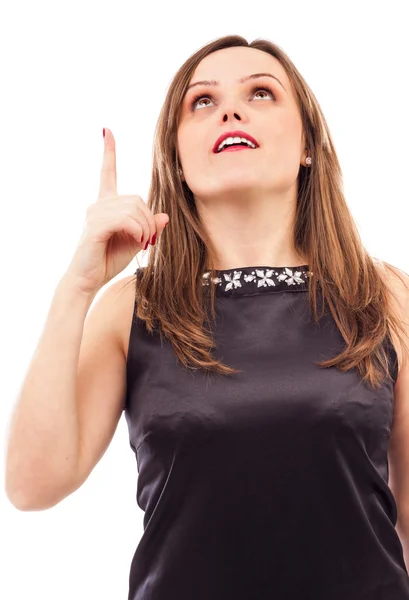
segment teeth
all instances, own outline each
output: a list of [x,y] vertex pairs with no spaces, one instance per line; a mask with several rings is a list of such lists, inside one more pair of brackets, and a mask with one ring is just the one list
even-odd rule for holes
[[247,139],[246,138],[238,137],[227,137],[218,147],[216,152],[220,152],[225,146],[230,145],[237,144],[241,142],[244,142],[252,148],[256,148],[255,144],[254,144]]

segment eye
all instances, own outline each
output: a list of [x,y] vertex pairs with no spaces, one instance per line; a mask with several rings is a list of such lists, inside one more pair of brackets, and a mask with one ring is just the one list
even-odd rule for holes
[[[192,100],[190,104],[190,109],[193,113],[193,111],[197,102],[202,99],[212,99],[212,95],[197,94]],[[257,92],[261,91],[266,92],[271,95],[274,101],[276,101],[276,97],[272,90],[268,87],[267,86],[263,87],[255,87],[251,90],[251,94],[253,95]]]

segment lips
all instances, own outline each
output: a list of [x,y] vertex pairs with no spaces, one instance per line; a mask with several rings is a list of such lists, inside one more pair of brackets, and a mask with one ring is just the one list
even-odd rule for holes
[[221,135],[216,141],[213,147],[213,152],[217,154],[217,151],[218,147],[223,140],[229,137],[243,137],[247,139],[253,143],[256,147],[260,147],[257,141],[249,134],[245,132],[240,130],[235,130],[237,131],[226,132]]

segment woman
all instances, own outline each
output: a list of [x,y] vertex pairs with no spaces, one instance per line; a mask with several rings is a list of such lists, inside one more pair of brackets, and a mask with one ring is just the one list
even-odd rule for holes
[[[32,483],[14,504],[25,510],[51,507],[80,486],[105,451],[123,409],[138,467],[137,503],[145,511],[144,532],[131,562],[129,598],[134,600],[311,599],[318,600],[409,599],[409,579],[403,553],[409,546],[409,520],[405,518],[409,480],[403,465],[408,455],[408,396],[407,333],[403,323],[407,301],[406,276],[367,255],[343,196],[341,171],[326,122],[313,93],[286,54],[272,42],[228,36],[206,45],[187,60],[172,80],[159,119],[154,148],[153,175],[147,205],[138,197],[118,197],[116,190],[115,140],[107,129],[99,199],[88,212],[88,229],[58,290],[46,330],[56,343],[56,313],[70,307],[64,342],[72,341],[65,365],[65,400],[61,415],[62,445],[72,460],[64,475],[44,456],[17,460],[24,409],[35,395],[33,379],[24,386],[9,444],[9,490],[22,489],[23,471],[41,463],[53,483],[40,489]],[[126,267],[137,251],[156,241],[145,268],[109,288],[81,330],[88,310],[98,290]],[[61,365],[41,341],[38,353],[48,367]],[[73,373],[78,358],[76,397],[67,370]],[[388,450],[390,454],[393,488],[388,485]],[[46,414],[37,410],[38,422],[46,423]],[[40,379],[40,364],[30,370]]]

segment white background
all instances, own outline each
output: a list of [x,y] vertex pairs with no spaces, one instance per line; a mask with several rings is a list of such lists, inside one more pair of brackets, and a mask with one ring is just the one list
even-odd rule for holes
[[[63,2],[5,0],[0,10],[0,136],[1,220],[0,249],[1,271],[1,368],[0,435],[3,442],[2,474],[8,421],[46,319],[53,293],[75,250],[83,226],[87,206],[96,200],[103,148],[102,127],[110,127],[117,142],[118,193],[147,196],[150,179],[153,131],[168,85],[180,65],[201,46],[221,35],[240,34],[250,41],[261,36],[279,44],[288,54],[316,94],[329,125],[343,170],[346,198],[368,252],[409,272],[407,237],[409,104],[408,79],[409,38],[407,34],[406,1],[325,2],[217,1],[154,4],[117,0],[110,2],[73,1]],[[136,464],[123,414],[109,449],[84,485],[55,508],[44,512],[20,512],[12,506],[0,488],[0,597],[9,600],[28,598],[90,600],[127,599],[129,570],[133,553],[142,534],[142,512],[136,504]],[[132,274],[137,266],[135,260],[117,278]]]

